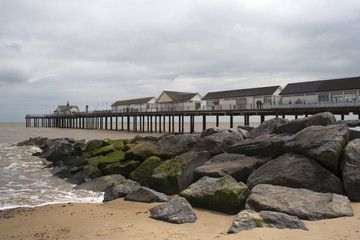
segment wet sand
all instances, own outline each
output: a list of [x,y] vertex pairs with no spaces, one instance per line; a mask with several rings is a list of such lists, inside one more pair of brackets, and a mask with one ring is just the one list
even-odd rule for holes
[[360,203],[352,203],[355,215],[354,217],[348,217],[317,221],[304,221],[310,231],[298,230],[283,230],[267,228],[255,229],[234,234],[226,234],[231,224],[234,216],[201,209],[195,209],[198,219],[195,223],[182,224],[178,225],[160,221],[149,218],[149,209],[160,203],[140,203],[125,201],[121,198],[113,201],[101,204],[93,204],[73,203],[41,206],[42,207],[5,210],[0,212],[0,239],[126,239],[159,239],[163,240],[170,239],[189,240],[222,239],[230,240],[241,239],[256,239],[260,240],[275,239],[296,239],[301,240],[338,239],[351,240],[360,239]]

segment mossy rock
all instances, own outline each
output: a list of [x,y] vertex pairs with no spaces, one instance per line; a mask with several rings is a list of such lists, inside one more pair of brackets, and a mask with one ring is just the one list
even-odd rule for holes
[[102,169],[108,165],[111,164],[123,161],[125,160],[125,152],[121,151],[116,151],[108,154],[102,158],[100,162],[99,163],[99,169]]
[[123,151],[127,152],[127,151],[131,149],[135,146],[137,145],[134,143],[126,143],[128,144],[124,145],[124,147]]
[[85,151],[85,150],[87,146],[87,144],[83,142],[77,142],[74,146],[74,150],[78,152],[82,152]]
[[94,167],[98,167],[98,166],[102,159],[106,158],[105,157],[100,155],[101,156],[98,156],[86,159],[82,161],[82,165],[90,165]]
[[85,152],[92,152],[99,148],[109,145],[110,145],[110,144],[103,140],[93,140],[91,141],[87,144],[87,145],[85,149]]
[[114,174],[118,174],[122,175],[126,177],[142,163],[139,161],[130,160],[130,161],[123,162],[119,162],[107,165],[106,167],[102,169],[103,173],[106,175]]
[[95,178],[99,177],[103,175],[101,171],[97,168],[89,165],[85,165],[87,166],[82,167],[82,169],[74,175],[68,178],[67,181],[68,182],[77,185]]
[[226,176],[221,178],[213,178],[205,176],[196,182],[191,185],[186,189],[179,194],[181,196],[185,198],[190,202],[192,206],[218,211],[230,214],[236,214],[242,210],[245,206],[246,200],[249,194],[249,191],[246,185],[242,183],[238,183],[235,179],[230,176]]
[[105,143],[106,142],[111,145],[113,145],[115,150],[123,150],[124,148],[124,140],[121,139],[117,140],[105,139]]
[[210,159],[209,153],[205,151],[201,152],[190,152],[184,153],[166,161],[158,167],[154,169],[153,174],[149,180],[150,187],[160,192],[167,194],[176,194],[188,187],[194,180],[194,173],[195,169],[203,164]]
[[80,159],[80,157],[76,155],[68,155],[63,161],[63,165],[66,166],[77,166],[81,165],[82,159]]
[[141,141],[136,145],[132,148],[126,152],[126,159],[131,160],[145,161],[148,158],[152,156],[156,156],[163,159],[169,159],[175,156],[175,154],[173,153],[165,152],[165,150],[159,145],[155,142],[151,141]]
[[110,153],[115,151],[114,147],[113,145],[109,145],[104,147],[99,148],[92,152],[92,156],[104,155],[102,156],[104,156]]
[[129,178],[139,183],[143,186],[148,186],[149,184],[149,180],[151,177],[155,168],[156,168],[164,161],[160,158],[155,156],[152,156],[144,161],[140,166],[130,173]]

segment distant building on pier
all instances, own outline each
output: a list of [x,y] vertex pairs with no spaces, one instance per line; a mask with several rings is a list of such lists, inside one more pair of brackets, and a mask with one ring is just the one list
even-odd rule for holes
[[351,78],[345,78],[329,80],[313,81],[307,82],[291,83],[286,85],[286,86],[280,94],[282,98],[282,104],[314,104],[323,103],[325,104],[330,103],[334,104],[343,103],[347,103],[356,102],[360,101],[360,77],[353,77]]
[[199,110],[201,109],[202,97],[199,93],[180,92],[170,91],[163,91],[158,98],[156,102],[157,104],[158,111],[186,111]]
[[68,100],[67,105],[59,105],[55,111],[53,111],[54,115],[71,114],[77,113],[80,112],[79,108],[76,106],[70,106],[69,102]]
[[156,106],[155,101],[156,103],[156,98],[154,97],[145,97],[147,98],[142,98],[125,100],[121,100],[116,102],[111,105],[111,108],[112,112],[147,112],[156,111]]
[[205,95],[202,100],[206,101],[206,110],[229,110],[246,109],[267,108],[271,105],[278,104],[280,99],[279,95],[282,89],[280,86],[271,86],[269,87],[254,88],[222,91],[214,92],[210,92]]

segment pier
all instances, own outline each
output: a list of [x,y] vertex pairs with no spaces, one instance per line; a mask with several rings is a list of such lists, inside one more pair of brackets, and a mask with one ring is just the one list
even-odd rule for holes
[[[352,114],[357,115],[360,120],[360,106],[353,104],[341,106],[321,106],[291,105],[275,106],[271,108],[263,109],[213,110],[177,111],[147,112],[114,112],[110,111],[82,112],[77,113],[56,115],[57,114],[33,115],[29,114],[25,116],[26,122],[26,127],[68,128],[79,129],[96,129],[105,130],[162,133],[185,132],[185,124],[188,124],[187,128],[190,133],[195,133],[195,122],[201,121],[203,130],[207,129],[208,117],[215,117],[215,125],[219,127],[220,121],[220,117],[224,116],[230,128],[234,128],[234,117],[239,117],[243,119],[244,125],[250,125],[250,117],[256,116],[259,122],[265,121],[268,116],[285,118],[287,116],[292,116],[296,119],[301,116],[307,116],[316,114],[322,112],[331,112],[335,115],[339,115],[341,120],[345,120],[345,116]],[[197,117],[198,121],[194,121]]]

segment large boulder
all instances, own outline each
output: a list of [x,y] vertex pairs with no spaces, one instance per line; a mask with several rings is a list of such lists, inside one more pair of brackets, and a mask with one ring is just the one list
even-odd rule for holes
[[345,120],[337,121],[336,124],[344,124],[348,126],[350,128],[360,127],[360,121],[359,119],[357,120]]
[[241,154],[235,154],[223,153],[213,157],[207,162],[203,165],[199,167],[195,170],[195,178],[199,179],[204,176],[215,177],[221,177],[229,175],[238,181],[245,182],[247,181],[247,179],[252,172],[270,159],[251,157]]
[[171,158],[177,154],[170,152],[168,152],[161,146],[155,141],[138,141],[136,145],[126,152],[126,156],[125,154],[126,159],[131,160],[135,160],[143,162],[144,161],[148,158],[152,156],[156,156],[159,157],[163,159],[167,159]]
[[144,202],[148,203],[155,202],[165,202],[169,201],[169,197],[168,196],[164,194],[145,187],[142,187],[126,195],[125,200],[140,202]]
[[247,137],[247,138],[252,139],[262,135],[268,134],[272,134],[274,131],[276,129],[282,125],[290,121],[288,119],[280,118],[275,118],[265,121],[262,123],[257,127],[250,131]]
[[152,176],[149,181],[150,183],[150,187],[158,191],[162,192],[166,194],[176,194],[188,187],[194,180],[194,173],[195,169],[203,164],[210,159],[209,153],[205,151],[199,152],[195,152],[191,151],[191,152],[184,153],[164,162],[158,167],[154,171]]
[[118,163],[122,161],[125,161],[125,152],[119,150],[110,153],[105,156],[104,156],[101,155],[97,157],[102,157],[99,162],[98,165],[99,169],[101,169],[101,170],[107,166],[114,163]]
[[150,209],[150,217],[154,219],[166,221],[167,222],[180,224],[185,223],[193,223],[196,221],[197,217],[190,204],[186,199],[181,197],[178,197],[165,203]]
[[285,134],[279,135],[263,135],[257,138],[244,140],[236,144],[225,149],[225,152],[230,153],[244,154],[248,156],[253,156],[268,157],[275,158],[279,156],[283,155],[283,147],[286,141],[289,137],[289,135]]
[[92,152],[92,156],[97,156],[102,155],[104,156],[110,153],[115,151],[114,145],[108,145],[97,149]]
[[145,160],[142,164],[129,174],[129,178],[139,183],[143,186],[148,186],[150,183],[150,179],[153,174],[155,168],[156,168],[161,165],[163,161],[160,157],[152,156]]
[[292,152],[310,157],[318,162],[323,166],[335,174],[338,174],[339,168],[340,158],[344,148],[348,142],[349,136],[349,128],[345,125],[331,125],[327,126],[312,126],[305,129],[290,137],[286,142],[284,146],[284,152]]
[[185,198],[194,206],[202,208],[209,209],[226,213],[231,214],[235,214],[244,208],[247,197],[249,193],[248,189],[245,184],[236,182],[236,180],[229,176],[227,176],[220,178],[213,178],[205,176],[196,182],[191,185],[186,189],[179,194]]
[[336,119],[334,115],[332,113],[328,112],[324,112],[322,113],[316,114],[312,116],[296,119],[284,124],[277,127],[274,131],[274,133],[285,133],[294,134],[306,128],[311,126],[318,125],[324,126],[331,125],[336,123]]
[[216,127],[218,128],[213,128],[207,129],[202,133],[200,138],[197,142],[194,147],[195,150],[200,151],[204,150],[209,152],[213,156],[222,153],[226,148],[242,141],[245,137],[245,131],[240,129],[230,128],[232,129]]
[[350,200],[358,202],[360,201],[360,139],[355,139],[347,144],[345,148],[341,163],[342,173],[344,185],[345,190]]
[[267,228],[290,229],[297,229],[308,230],[304,223],[297,217],[288,215],[288,214],[278,212],[266,211],[262,211],[258,213],[252,210],[244,210],[238,213],[233,221],[233,223],[228,232],[229,233],[237,233],[241,231],[252,230],[250,229],[267,227]]
[[158,142],[158,144],[166,151],[164,152],[169,152],[177,154],[179,154],[190,151],[193,147],[199,138],[199,135],[195,134],[185,134],[182,133],[178,134],[168,134],[162,137]]
[[305,156],[292,153],[288,153],[278,158],[268,162],[253,172],[248,179],[246,184],[250,189],[259,184],[268,184],[284,186],[295,188],[305,188],[317,192],[330,192],[344,195],[343,185],[340,179],[339,179],[333,174],[315,161]]
[[108,175],[99,177],[75,186],[75,189],[79,189],[97,192],[101,192],[105,191],[106,188],[112,185],[116,185],[126,178],[121,175],[116,174],[112,175]]
[[301,219],[310,220],[317,220],[348,216],[353,216],[353,212],[350,203],[349,199],[345,196],[332,193],[319,193],[306,189],[298,189],[280,186],[276,186],[267,184],[259,184],[253,188],[246,204],[246,209],[251,209],[259,212],[265,210],[285,213],[291,215],[296,216]]
[[51,171],[52,174],[57,177],[62,179],[71,177],[72,176],[80,171],[79,167],[73,166],[55,166]]
[[72,184],[73,184],[77,185],[95,178],[99,177],[103,175],[101,171],[97,168],[90,165],[86,165],[88,166],[81,167],[81,170],[75,174],[69,177],[66,181]]
[[141,186],[140,184],[136,182],[129,179],[123,179],[125,180],[121,180],[105,188],[104,192],[104,197],[103,201],[110,201],[115,199],[124,197],[128,194],[139,189]]

